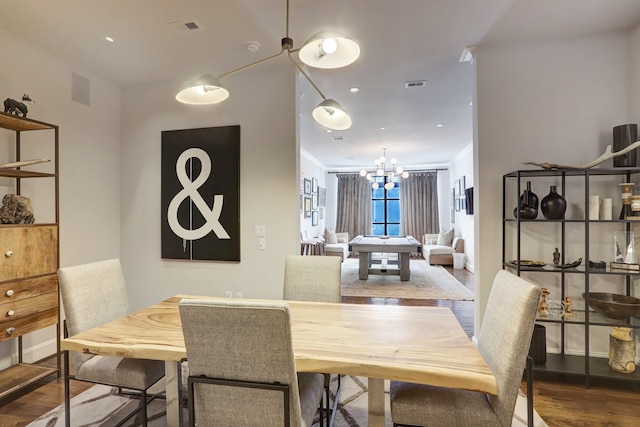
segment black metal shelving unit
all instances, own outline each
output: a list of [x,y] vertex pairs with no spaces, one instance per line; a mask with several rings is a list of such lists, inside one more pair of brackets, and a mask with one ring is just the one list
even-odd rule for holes
[[[571,317],[557,317],[538,315],[536,322],[558,324],[560,328],[560,354],[547,353],[546,364],[533,366],[534,376],[565,375],[584,379],[585,387],[589,387],[592,379],[600,379],[608,381],[633,382],[635,387],[640,385],[640,368],[631,374],[619,373],[610,368],[606,358],[594,357],[590,354],[590,336],[594,328],[621,326],[632,328],[636,333],[640,333],[640,319],[632,318],[627,321],[619,321],[603,317],[589,309],[590,278],[594,277],[614,279],[614,276],[623,276],[627,295],[631,295],[633,279],[640,276],[640,272],[612,269],[608,266],[603,269],[589,268],[590,252],[590,234],[600,226],[606,224],[619,227],[620,231],[633,231],[635,224],[640,224],[640,221],[618,219],[618,214],[614,211],[611,220],[589,219],[587,214],[590,191],[590,185],[595,177],[602,176],[619,177],[622,182],[640,182],[640,168],[518,170],[503,175],[502,267],[520,275],[525,272],[531,277],[540,277],[540,283],[544,283],[544,275],[553,275],[559,278],[561,293],[560,298],[563,302],[566,296],[568,278],[581,277],[584,282],[584,310],[574,310]],[[560,265],[573,261],[564,259],[570,238],[567,234],[567,226],[575,226],[584,225],[584,246],[582,255],[583,261],[579,267],[571,268],[560,268],[550,265],[539,267],[526,266],[510,262],[523,260],[522,251],[522,230],[534,223],[539,224],[545,223],[555,225],[554,231],[559,229],[559,236],[555,236],[561,256]],[[559,194],[566,196],[569,183],[573,190],[584,188],[584,199],[566,202],[584,203],[584,218],[546,220],[540,211],[536,219],[522,219],[514,217],[512,212],[514,207],[520,208],[520,196],[525,188],[524,181],[538,181],[552,182],[557,185]],[[584,325],[584,355],[579,356],[566,353],[567,331],[569,325]],[[511,243],[514,237],[511,233],[515,233],[515,247],[507,248],[507,237]],[[615,192],[620,198],[620,192],[617,188]],[[575,300],[577,296],[570,296]]]

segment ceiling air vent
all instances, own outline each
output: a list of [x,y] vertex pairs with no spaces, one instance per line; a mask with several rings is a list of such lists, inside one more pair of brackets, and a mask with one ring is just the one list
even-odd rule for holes
[[426,80],[423,80],[419,81],[409,81],[405,82],[405,88],[417,88],[426,86],[427,82]]
[[173,22],[168,25],[171,25],[176,31],[181,33],[185,32],[198,31],[202,29],[202,27],[194,20],[188,20],[190,21],[174,22]]
[[345,140],[344,136],[334,136],[333,138],[332,136],[332,141],[337,142],[341,142]]

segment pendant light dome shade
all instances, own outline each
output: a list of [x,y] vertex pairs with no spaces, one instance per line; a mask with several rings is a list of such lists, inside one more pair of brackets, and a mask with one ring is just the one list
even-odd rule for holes
[[187,104],[201,105],[206,104],[213,104],[221,102],[228,98],[229,93],[222,85],[217,78],[209,74],[206,74],[193,81],[185,88],[180,91],[176,96],[176,100],[182,103]]
[[352,123],[350,116],[345,111],[343,107],[336,101],[332,99],[326,99],[313,109],[312,116],[317,122],[326,127],[335,130],[345,130],[350,128]]
[[358,44],[345,36],[338,34],[326,32],[321,32],[311,37],[299,51],[299,57],[302,62],[312,67],[326,69],[332,69],[344,67],[354,62],[360,56],[360,49]]

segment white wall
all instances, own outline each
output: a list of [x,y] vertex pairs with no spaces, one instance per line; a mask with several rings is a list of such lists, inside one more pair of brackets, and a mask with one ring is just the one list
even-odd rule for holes
[[[224,79],[231,96],[223,103],[211,106],[188,106],[179,103],[173,98],[179,87],[165,84],[128,88],[123,94],[123,116],[121,228],[121,249],[123,265],[133,307],[140,308],[178,293],[223,296],[225,291],[242,292],[245,298],[281,298],[284,273],[284,257],[299,252],[299,200],[298,153],[296,141],[295,69],[285,61],[273,61]],[[166,260],[160,259],[160,139],[162,130],[223,126],[240,124],[241,142],[240,202],[241,258],[240,263]],[[258,251],[258,239],[254,234],[255,225],[266,225],[266,251]]]
[[[455,230],[455,235],[464,238],[465,268],[474,273],[475,256],[474,247],[474,215],[468,215],[466,208],[459,211],[455,212],[455,223],[452,225]],[[450,188],[454,187],[455,181],[465,176],[465,188],[469,188],[474,186],[474,180],[473,155],[472,144],[471,144],[460,153],[456,157],[451,163],[450,172]]]
[[[0,55],[3,59],[0,77],[0,93],[4,98],[9,97],[20,100],[23,93],[28,93],[36,103],[26,117],[58,125],[60,132],[60,224],[61,265],[66,266],[120,256],[120,101],[121,91],[119,87],[79,67],[73,66],[0,29]],[[55,328],[47,328],[42,331],[27,335],[23,340],[26,361],[36,360],[55,352]],[[90,79],[90,107],[82,105],[71,100],[72,72]],[[14,341],[0,343],[0,367],[8,366],[11,354],[17,350]],[[51,217],[51,206],[46,206],[34,200],[35,219]],[[0,142],[13,143],[14,137],[12,133],[1,131]],[[6,161],[9,152],[0,147],[0,162]]]
[[[598,157],[611,142],[612,127],[630,121],[630,92],[629,41],[626,34],[616,33],[594,37],[497,46],[478,46],[477,51],[477,130],[474,143],[475,162],[477,167],[475,184],[476,212],[474,216],[477,239],[475,245],[476,295],[476,328],[479,328],[493,278],[501,266],[502,175],[513,170],[533,168],[521,163],[528,161],[574,164],[584,164]],[[538,196],[543,197],[548,191],[541,190]]]

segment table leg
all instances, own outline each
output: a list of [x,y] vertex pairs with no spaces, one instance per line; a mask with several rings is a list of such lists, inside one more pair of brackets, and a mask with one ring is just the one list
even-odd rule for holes
[[368,409],[369,413],[368,424],[369,427],[385,427],[385,409],[384,386],[384,379],[372,378],[368,378]]
[[400,277],[401,281],[408,281],[410,277],[410,265],[409,267],[410,253],[399,253],[398,255],[400,263]]
[[179,382],[178,369],[178,363],[174,361],[165,361],[166,405],[166,422],[167,427],[180,427],[180,419],[181,403],[179,398],[178,391],[181,386]]
[[369,265],[369,261],[370,253],[366,252],[359,252],[359,279],[362,280],[367,280],[368,276]]

